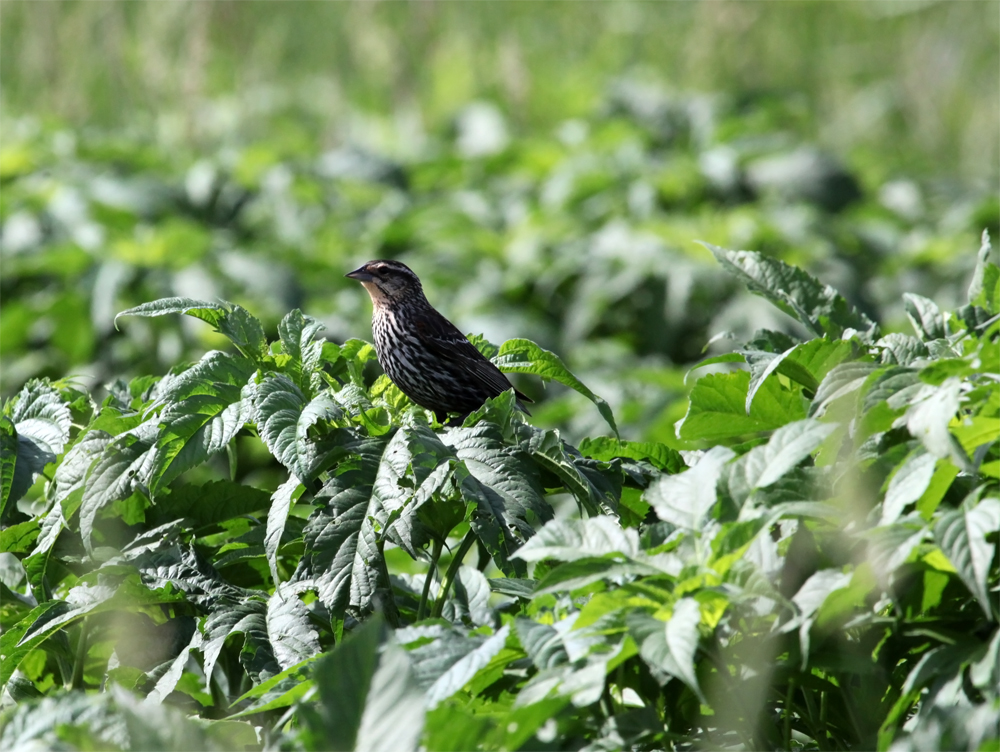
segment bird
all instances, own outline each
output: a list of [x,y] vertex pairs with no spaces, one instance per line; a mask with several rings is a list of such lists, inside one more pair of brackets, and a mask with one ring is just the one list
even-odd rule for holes
[[374,343],[379,363],[392,382],[413,402],[433,412],[437,421],[443,425],[448,423],[448,413],[457,413],[461,422],[487,400],[513,388],[519,410],[530,415],[524,403],[533,401],[512,385],[503,373],[468,340],[457,327],[435,309],[426,298],[419,278],[407,265],[395,260],[375,259],[344,276],[361,282],[372,300]]

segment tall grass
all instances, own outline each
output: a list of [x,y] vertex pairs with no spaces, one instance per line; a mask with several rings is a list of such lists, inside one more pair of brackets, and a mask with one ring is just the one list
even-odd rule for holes
[[371,132],[370,116],[391,124],[392,132],[410,147],[422,131],[443,128],[462,104],[482,96],[498,102],[520,132],[545,129],[566,118],[592,110],[612,78],[623,75],[645,76],[673,88],[713,91],[736,97],[793,91],[802,95],[801,122],[793,124],[840,153],[877,151],[900,170],[994,179],[998,173],[1000,62],[1000,2],[910,2],[906,0],[855,2],[244,2],[221,1],[133,2],[4,0],[0,6],[0,97],[5,115],[55,117],[75,127],[110,125],[166,130],[193,146],[224,131],[254,138],[268,134],[277,113],[293,121],[301,136],[322,145]]

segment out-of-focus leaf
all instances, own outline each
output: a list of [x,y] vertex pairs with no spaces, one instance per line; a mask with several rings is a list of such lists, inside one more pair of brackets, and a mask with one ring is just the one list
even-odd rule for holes
[[314,708],[305,705],[302,709],[304,719],[310,728],[306,747],[316,750],[347,750],[415,752],[424,725],[425,699],[416,684],[406,651],[394,641],[386,641],[383,622],[374,618],[315,664],[314,679],[321,702]]

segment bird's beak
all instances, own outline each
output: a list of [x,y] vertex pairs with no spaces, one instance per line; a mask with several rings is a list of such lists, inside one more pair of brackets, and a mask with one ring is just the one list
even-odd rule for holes
[[363,266],[345,275],[347,277],[359,281],[363,283],[372,281],[373,277],[371,273],[366,270],[365,266]]

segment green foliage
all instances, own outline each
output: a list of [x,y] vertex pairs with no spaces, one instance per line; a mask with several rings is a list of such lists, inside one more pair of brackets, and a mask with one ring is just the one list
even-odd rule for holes
[[[986,290],[999,273],[982,251],[965,306],[948,312],[917,296],[906,299],[917,337],[889,336],[811,275],[755,253],[712,248],[715,255],[815,336],[798,342],[777,331],[760,331],[732,354],[703,362],[748,367],[697,379],[678,433],[688,450],[600,435],[572,445],[557,430],[535,427],[505,392],[459,425],[441,426],[382,378],[365,378],[372,347],[356,339],[339,346],[320,339],[322,325],[296,310],[284,317],[272,342],[256,317],[237,305],[170,298],[129,309],[125,328],[170,312],[202,319],[227,338],[235,352],[214,350],[166,375],[115,383],[101,403],[67,383],[33,380],[3,406],[3,550],[0,654],[5,697],[3,748],[37,745],[123,749],[507,749],[560,747],[647,750],[696,746],[798,749],[993,749],[998,741],[1000,537],[1000,310]],[[610,408],[550,353],[526,339],[479,346],[503,369],[560,381],[594,401],[614,429]]]

